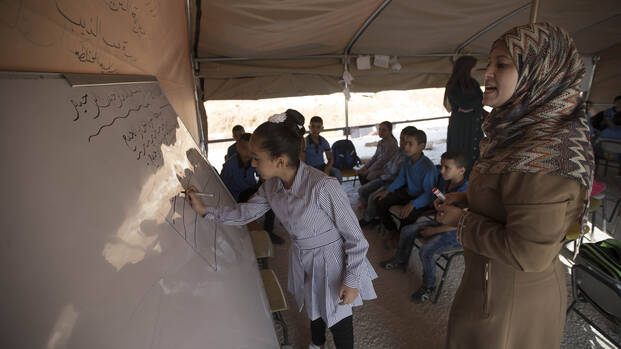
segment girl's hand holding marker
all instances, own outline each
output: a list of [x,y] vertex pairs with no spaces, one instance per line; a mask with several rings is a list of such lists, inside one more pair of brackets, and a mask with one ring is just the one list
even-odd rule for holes
[[186,196],[186,200],[190,203],[191,207],[198,213],[203,216],[205,215],[206,211],[206,207],[203,203],[198,194],[199,194],[197,188],[193,186],[189,186],[186,192],[185,191]]

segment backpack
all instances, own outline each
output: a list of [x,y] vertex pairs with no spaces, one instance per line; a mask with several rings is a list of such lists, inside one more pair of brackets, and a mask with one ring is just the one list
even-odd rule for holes
[[331,150],[333,158],[333,167],[342,170],[352,169],[355,166],[360,164],[360,159],[357,154],[353,143],[349,140],[346,139],[337,141],[332,145]]
[[586,243],[581,246],[579,252],[578,257],[600,270],[610,277],[618,281],[621,281],[621,244],[620,240],[610,239],[605,240],[593,243]]

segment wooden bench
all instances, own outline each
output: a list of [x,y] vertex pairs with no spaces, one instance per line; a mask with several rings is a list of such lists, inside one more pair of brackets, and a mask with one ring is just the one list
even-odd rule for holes
[[268,233],[264,230],[254,230],[249,232],[250,234],[255,254],[260,267],[260,268],[264,269],[268,267],[268,258],[273,257],[274,253],[273,249],[273,245],[270,238]]
[[266,293],[269,303],[271,312],[272,312],[274,321],[281,326],[283,333],[283,346],[289,346],[288,333],[286,324],[280,312],[288,310],[287,304],[283,290],[273,270],[269,269],[262,269],[260,271]]
[[358,178],[358,175],[356,174],[356,170],[352,169],[347,169],[345,170],[341,170],[341,173],[343,178],[343,182],[350,181],[354,181],[353,185],[354,187]]
[[268,268],[268,259],[274,257],[273,245],[268,233],[264,230],[252,230],[250,233],[254,251],[259,265],[261,276],[270,307],[270,311],[272,312],[274,321],[282,328],[283,336],[282,348],[286,348],[290,347],[287,328],[286,324],[280,312],[288,310],[286,299],[282,288],[273,270]]

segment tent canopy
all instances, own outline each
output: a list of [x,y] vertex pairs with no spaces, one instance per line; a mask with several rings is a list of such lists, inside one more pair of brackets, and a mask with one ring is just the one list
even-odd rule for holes
[[[354,79],[350,88],[353,92],[412,89],[444,86],[451,72],[453,55],[457,53],[477,55],[481,69],[492,42],[511,27],[529,22],[532,6],[530,1],[501,0],[386,1],[380,0],[340,0],[306,1],[240,0],[233,2],[200,1],[199,30],[195,33],[196,45],[195,55],[200,67],[199,74],[204,80],[204,99],[251,99],[333,93],[343,90],[342,76],[345,62],[349,62],[349,70]],[[562,26],[571,33],[581,54],[587,56],[600,56],[593,84],[592,97],[596,103],[609,103],[614,95],[621,94],[617,65],[621,50],[621,3],[617,0],[600,0],[595,7],[592,2],[581,0],[541,0],[538,7],[537,22],[545,21]],[[402,67],[399,71],[376,67],[366,70],[356,69],[356,56],[377,54],[396,56]],[[197,24],[197,16],[193,16],[193,27]]]

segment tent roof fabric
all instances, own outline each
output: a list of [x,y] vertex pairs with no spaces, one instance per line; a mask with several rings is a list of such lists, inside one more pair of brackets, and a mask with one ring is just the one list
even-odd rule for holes
[[[234,2],[202,1],[197,56],[201,58],[229,57],[251,59],[242,61],[200,63],[200,76],[205,79],[205,99],[250,99],[331,93],[342,91],[343,62],[340,58],[322,59],[295,59],[306,56],[343,55],[347,46],[363,24],[384,2],[379,0],[323,0],[310,2],[305,0],[239,0]],[[394,0],[375,18],[352,47],[351,55],[377,54],[397,56],[402,69],[398,71],[375,67],[369,70],[357,71],[354,59],[350,61],[350,71],[354,78],[351,90],[357,92],[434,87],[444,86],[452,68],[451,57],[413,57],[428,54],[453,54],[458,47],[472,36],[509,13],[531,3],[527,1],[503,0],[488,0],[400,1]],[[598,67],[607,65],[604,59],[613,59],[619,55],[605,53],[621,43],[621,3],[617,0],[600,0],[595,7],[591,2],[580,0],[540,0],[537,22],[547,21],[562,26],[572,34],[582,55],[599,55],[603,58]],[[481,55],[479,64],[482,68],[492,42],[507,30],[516,25],[528,23],[530,15],[528,7],[480,36],[464,48],[462,54],[475,53]],[[611,80],[609,75],[595,74],[594,86],[601,80]],[[594,87],[592,98],[606,98]],[[609,86],[621,91],[621,85]]]

